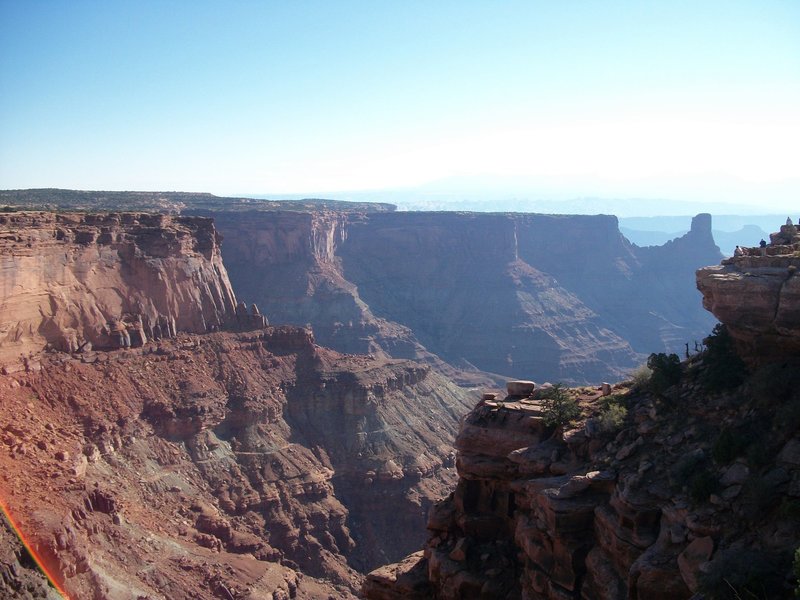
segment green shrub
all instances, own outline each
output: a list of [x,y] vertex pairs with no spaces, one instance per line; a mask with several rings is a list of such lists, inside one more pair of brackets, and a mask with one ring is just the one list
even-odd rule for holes
[[791,564],[791,555],[749,548],[747,549],[730,549],[723,552],[714,560],[708,573],[701,575],[701,589],[709,600],[745,600],[749,599],[768,600],[786,597],[787,591],[784,586],[786,576]]
[[627,396],[623,394],[612,394],[600,398],[600,405],[602,410],[607,409],[612,406],[620,406],[625,407],[627,400]]
[[578,418],[581,412],[576,399],[572,397],[562,384],[558,383],[544,391],[541,397],[541,403],[545,425],[552,426],[563,426]]
[[757,406],[771,410],[792,400],[797,400],[800,395],[800,369],[795,365],[787,363],[774,363],[760,368],[751,376],[750,381],[751,394]]
[[770,460],[774,453],[770,449],[765,443],[755,442],[748,447],[746,454],[747,461],[750,467],[757,469],[766,465]]
[[680,485],[689,480],[692,475],[702,468],[705,468],[707,460],[702,452],[693,452],[680,457],[670,470],[670,478],[673,485]]
[[619,430],[624,423],[627,414],[627,410],[624,406],[617,404],[610,404],[601,409],[600,413],[597,419],[601,431],[606,432],[611,432]]
[[781,494],[775,485],[766,479],[761,477],[753,477],[746,482],[743,487],[742,498],[749,508],[748,512],[754,517],[763,515],[771,510],[778,505],[782,498]]
[[746,377],[747,371],[745,364],[735,351],[731,337],[725,325],[720,323],[715,326],[711,334],[703,340],[707,348],[703,356],[703,362],[706,368],[701,379],[704,388],[709,391],[716,392],[734,388],[743,383]]
[[792,521],[800,522],[800,500],[784,497],[781,502],[781,504],[778,509],[778,517]]
[[644,389],[648,387],[652,373],[652,370],[645,364],[641,365],[631,373],[631,379],[634,386],[640,389]]
[[685,485],[687,487],[689,496],[696,503],[706,502],[710,495],[718,492],[721,486],[716,475],[711,469],[710,461],[702,451],[695,451],[679,458],[669,471],[670,482],[677,489]]
[[677,354],[653,353],[648,358],[647,365],[652,371],[649,383],[650,390],[655,394],[662,395],[666,390],[679,382],[681,378],[682,372],[679,358]]
[[800,599],[800,548],[799,546],[795,552],[794,559],[794,575],[796,582],[797,586],[795,589],[795,596]]

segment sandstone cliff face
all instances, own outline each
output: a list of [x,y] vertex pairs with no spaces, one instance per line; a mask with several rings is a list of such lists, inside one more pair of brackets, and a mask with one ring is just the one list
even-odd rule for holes
[[95,215],[39,213],[9,213],[0,216],[0,365],[12,362],[47,345],[60,350],[69,350],[142,344],[150,338],[169,337],[177,331],[202,332],[235,322],[235,298],[221,259],[218,235],[209,219],[130,213]]
[[316,346],[307,330],[292,328],[269,328],[249,333],[184,334],[134,349],[83,354],[80,359],[62,353],[44,356],[41,370],[0,377],[3,401],[0,410],[0,485],[14,515],[72,597],[115,598],[289,598],[352,597],[361,580],[354,567],[369,568],[419,546],[427,507],[455,482],[452,451],[444,440],[453,438],[457,416],[466,411],[465,393],[427,367],[406,362],[340,355]]
[[800,264],[800,257],[789,255],[737,256],[726,260],[719,266],[706,267],[697,271],[697,286],[703,295],[703,305],[727,326],[742,356],[755,365],[781,358],[800,356],[800,277],[796,274]]
[[474,366],[488,372],[555,380],[584,381],[619,378],[654,350],[682,351],[684,342],[702,338],[713,327],[713,319],[698,307],[699,296],[692,285],[695,267],[721,258],[710,234],[710,220],[699,218],[688,235],[662,248],[641,249],[631,245],[620,235],[615,217],[596,217],[459,213],[278,213],[213,213],[226,238],[225,259],[238,293],[257,302],[275,321],[311,325],[321,342],[346,352],[383,352],[392,356],[431,360],[431,352],[458,367]]

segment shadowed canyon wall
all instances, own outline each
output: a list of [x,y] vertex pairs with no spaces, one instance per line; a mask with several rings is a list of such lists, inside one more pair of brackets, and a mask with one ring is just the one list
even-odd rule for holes
[[699,341],[713,326],[714,319],[701,309],[694,285],[694,269],[722,257],[713,241],[709,215],[697,216],[689,234],[659,248],[634,247],[619,233],[616,217],[462,213],[309,213],[279,212],[213,213],[220,231],[226,236],[225,261],[239,295],[260,304],[274,321],[311,325],[321,343],[348,352],[384,352],[391,356],[423,358],[432,353],[456,366],[473,365],[483,371],[545,380],[588,381],[619,378],[643,360],[643,355],[656,350],[682,351],[686,342]]

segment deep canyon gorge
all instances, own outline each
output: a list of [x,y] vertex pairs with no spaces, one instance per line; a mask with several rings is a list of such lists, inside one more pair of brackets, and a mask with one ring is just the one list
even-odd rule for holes
[[[798,259],[776,238],[788,254],[723,259],[711,236],[711,215],[697,215],[689,233],[662,246],[639,248],[621,236],[615,216],[396,212],[386,205],[317,201],[283,203],[187,194],[33,191],[0,194],[0,203],[20,208],[0,214],[0,396],[0,489],[10,514],[55,581],[72,598],[399,598],[690,598],[707,572],[742,547],[783,556],[799,537],[795,507],[800,501],[800,442],[791,408],[797,400]],[[709,335],[716,319],[723,321],[751,372],[775,367],[792,385],[766,394],[754,378],[719,393],[704,388],[705,356],[694,344]],[[19,598],[54,596],[5,522],[0,530],[12,550],[0,556],[0,593]],[[638,385],[629,376],[653,352],[683,352],[690,348],[681,379],[661,395]],[[582,412],[572,427],[544,423],[540,383],[568,382]],[[767,440],[768,456],[748,461],[746,447],[726,461],[711,459],[722,429],[742,437],[749,421]],[[687,455],[717,483],[695,496],[678,473]],[[612,432],[595,427],[609,392],[627,407],[627,418]],[[525,393],[498,393],[508,379],[536,380]],[[767,394],[780,423],[751,398]],[[603,391],[602,381],[623,382]]]

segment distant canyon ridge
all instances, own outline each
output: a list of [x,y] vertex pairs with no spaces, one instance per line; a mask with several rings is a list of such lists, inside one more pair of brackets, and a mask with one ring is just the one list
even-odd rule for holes
[[700,305],[693,272],[701,266],[718,263],[722,256],[712,237],[710,214],[696,216],[688,233],[661,246],[637,247],[621,235],[616,216],[579,216],[496,213],[396,212],[391,205],[317,200],[282,202],[224,198],[203,194],[26,190],[0,192],[0,205],[63,210],[147,210],[213,217],[223,239],[222,256],[238,298],[257,305],[272,323],[311,326],[319,343],[342,352],[421,360],[450,373],[472,371],[510,377],[579,383],[621,379],[654,351],[683,352],[707,335],[716,321]]

